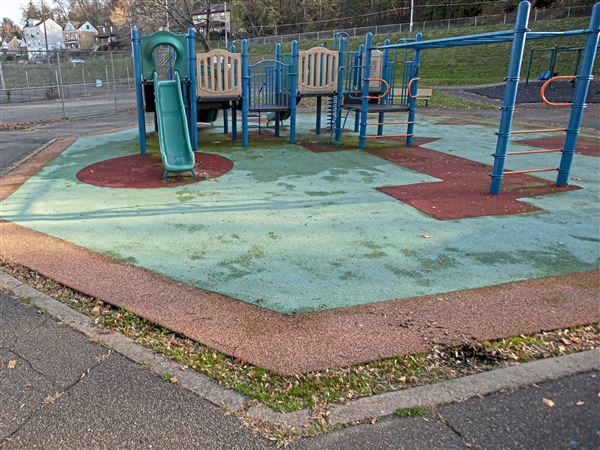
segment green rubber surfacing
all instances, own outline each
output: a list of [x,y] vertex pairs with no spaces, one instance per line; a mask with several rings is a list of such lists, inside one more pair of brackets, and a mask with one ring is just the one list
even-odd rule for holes
[[[251,141],[250,150],[227,144],[227,138],[215,130],[201,150],[226,156],[235,163],[234,169],[218,179],[177,188],[143,189],[114,189],[91,186],[78,181],[74,174],[91,163],[138,152],[135,129],[103,136],[81,138],[0,205],[5,219],[201,288],[284,313],[300,313],[487,286],[495,284],[597,269],[600,256],[598,158],[576,155],[572,173],[584,189],[527,199],[544,211],[519,215],[439,221],[374,189],[382,186],[439,181],[432,177],[406,169],[359,150],[317,153],[284,142]],[[420,135],[442,138],[426,147],[489,164],[495,138],[493,126],[440,126],[424,117],[417,130]],[[520,168],[551,166],[557,155],[524,156],[519,162]],[[301,130],[312,128],[313,115],[298,117]],[[402,131],[389,127],[389,133]]]

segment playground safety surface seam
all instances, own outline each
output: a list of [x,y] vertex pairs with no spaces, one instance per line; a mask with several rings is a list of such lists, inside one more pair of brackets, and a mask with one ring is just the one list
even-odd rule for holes
[[[117,261],[63,240],[8,222],[0,222],[3,256],[81,292],[128,310],[225,353],[279,373],[289,374],[319,370],[423,351],[434,345],[456,345],[470,340],[493,339],[600,321],[597,293],[600,288],[600,270],[441,294],[412,298],[292,316],[285,315],[182,283],[150,271]],[[77,137],[69,137],[56,142],[4,177],[0,200],[6,197],[74,141]]]

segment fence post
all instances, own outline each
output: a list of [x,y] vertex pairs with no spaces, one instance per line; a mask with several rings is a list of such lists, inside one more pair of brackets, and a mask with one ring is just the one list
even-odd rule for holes
[[427,22],[423,21],[422,31],[424,32],[425,31],[426,23]]
[[534,10],[534,22],[537,22],[538,13],[538,9],[536,7]]
[[64,86],[62,74],[62,69],[60,61],[60,52],[58,51],[56,52],[57,60],[57,64],[59,77],[60,85],[60,93],[61,97],[63,100],[63,104],[64,106],[64,101],[65,95],[64,90]]
[[83,66],[83,64],[81,68],[82,72],[82,79],[84,95],[85,97],[87,94],[87,90],[85,76],[85,71]]
[[378,26],[375,26],[375,33],[373,34],[378,35]]
[[59,75],[57,70],[55,70],[55,74],[57,86],[58,93],[61,100],[63,113],[63,118],[67,118],[66,114],[66,110],[64,98],[64,93],[61,88],[61,84],[59,80]]
[[507,14],[505,11],[503,19],[503,24],[506,25],[507,18]]
[[5,91],[5,82],[2,68],[2,64],[0,61],[0,79],[3,91],[4,89]]
[[570,18],[571,7],[568,7],[567,10],[567,18]]
[[356,37],[356,27],[354,27],[353,32],[353,37]]
[[107,88],[107,91],[110,87],[110,86],[108,74],[108,68],[109,67],[105,66],[105,76]]
[[317,40],[320,40],[320,33],[321,32],[317,31]]
[[30,84],[27,70],[25,70],[25,75],[27,88],[30,88]]
[[117,98],[117,88],[115,76],[115,69],[114,64],[113,53],[111,50],[110,55],[110,56],[112,75],[113,89],[114,97],[115,111],[119,110],[118,109]]
[[451,27],[451,19],[448,19],[448,24],[447,28],[450,29]]
[[400,23],[399,28],[399,33],[402,33],[402,23]]
[[129,68],[127,65],[126,68],[127,80],[128,90],[130,87],[130,77]]
[[477,17],[476,15],[474,22],[474,25],[476,28],[477,24]]

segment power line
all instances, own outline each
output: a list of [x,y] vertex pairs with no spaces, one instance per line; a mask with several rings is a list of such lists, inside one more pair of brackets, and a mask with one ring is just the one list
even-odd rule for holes
[[[280,24],[268,26],[263,26],[263,28],[269,28],[290,26],[297,25],[303,25],[319,23],[324,23],[347,20],[365,17],[369,16],[373,16],[406,10],[411,10],[410,6],[405,7],[400,7],[372,13],[367,13],[354,16],[338,17],[329,19],[315,20],[304,22],[299,22]],[[466,5],[507,3],[510,0],[481,0],[483,1],[438,4],[414,5],[414,9],[422,8],[443,7],[465,6]]]

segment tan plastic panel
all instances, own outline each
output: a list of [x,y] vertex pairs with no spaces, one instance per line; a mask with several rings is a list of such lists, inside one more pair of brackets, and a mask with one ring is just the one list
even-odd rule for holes
[[[383,56],[382,52],[378,50],[374,50],[371,54],[371,65],[370,78],[382,78],[382,66]],[[379,91],[381,87],[381,82],[376,80],[370,80],[370,91]]]
[[308,50],[299,51],[298,66],[298,75],[297,90],[300,95],[316,94],[334,94],[337,88],[339,57],[339,52],[327,49],[323,47],[314,47]]
[[242,74],[241,55],[220,49],[216,49],[206,53],[200,53],[196,55],[197,61],[197,96],[202,99],[229,96],[241,96],[242,92]]

